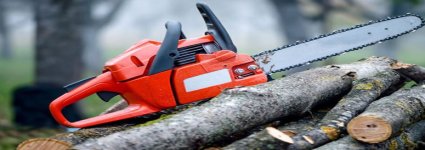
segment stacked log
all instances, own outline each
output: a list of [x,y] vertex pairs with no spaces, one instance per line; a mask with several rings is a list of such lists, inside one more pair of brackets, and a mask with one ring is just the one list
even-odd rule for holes
[[[249,87],[242,87],[226,90],[214,99],[195,105],[183,110],[171,111],[173,113],[163,113],[147,120],[136,118],[129,122],[123,121],[107,126],[83,129],[73,133],[68,133],[45,139],[29,140],[21,144],[17,149],[24,149],[47,146],[58,148],[59,147],[74,149],[201,149],[211,147],[225,149],[309,149],[323,145],[330,149],[342,145],[349,145],[357,142],[349,137],[343,137],[346,131],[364,136],[368,139],[375,139],[376,137],[361,132],[364,127],[377,128],[381,131],[392,131],[381,135],[386,135],[384,142],[402,144],[390,141],[398,138],[419,141],[424,139],[418,134],[409,134],[415,127],[422,126],[419,120],[424,119],[425,93],[425,86],[420,85],[407,90],[398,90],[405,81],[410,79],[419,83],[423,81],[421,77],[421,67],[413,65],[399,63],[391,59],[379,57],[373,57],[361,61],[349,64],[327,66],[298,73],[263,84]],[[377,122],[370,121],[355,123],[363,116],[372,116]],[[313,110],[321,110],[329,106],[334,107],[323,116]],[[110,111],[119,110],[124,104],[119,104]],[[379,110],[392,115],[391,117],[379,114]],[[345,140],[341,144],[328,145]],[[389,107],[388,111],[383,107]],[[395,112],[389,112],[391,108]],[[106,130],[95,130],[101,128]],[[355,118],[359,113],[360,117]],[[381,126],[386,128],[381,130]]]
[[354,149],[394,149],[392,150],[401,149],[425,149],[425,143],[423,142],[425,139],[425,119],[410,126],[404,130],[397,136],[386,141],[374,144],[370,144],[357,141],[352,138],[353,137],[348,136],[333,142],[326,144],[316,149],[318,150],[331,150]]
[[382,142],[399,133],[401,129],[415,122],[425,119],[425,87],[421,86],[417,86],[413,88],[408,90],[402,90],[395,93],[390,96],[381,99],[373,103],[361,114],[357,117],[350,121],[348,125],[348,132],[350,136],[357,140],[369,143],[378,143]]
[[[333,107],[319,123],[319,125],[307,131],[299,133],[295,136],[292,137],[294,143],[279,143],[279,145],[276,149],[286,148],[289,149],[311,149],[339,138],[340,134],[344,132],[346,124],[355,116],[361,112],[382,93],[392,85],[398,83],[399,77],[397,73],[391,70],[386,70],[386,71],[377,73],[375,76],[368,78],[364,78],[357,80],[349,93],[341,99],[335,107]],[[254,135],[239,141],[233,143],[224,149],[251,149],[253,148],[264,149],[277,146],[274,144],[272,146],[263,140],[256,142],[256,139],[261,139],[266,138],[271,141],[276,141],[276,139],[270,138],[270,135],[262,133],[257,134],[259,135]]]

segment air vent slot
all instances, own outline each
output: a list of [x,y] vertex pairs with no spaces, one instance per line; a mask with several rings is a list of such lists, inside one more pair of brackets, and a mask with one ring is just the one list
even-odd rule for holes
[[193,45],[189,46],[180,48],[178,48],[179,55],[176,59],[174,63],[175,63],[175,66],[180,66],[196,62],[195,57],[196,54],[205,54],[207,53],[205,49],[203,48],[207,45],[215,45],[215,43],[204,43],[202,44]]

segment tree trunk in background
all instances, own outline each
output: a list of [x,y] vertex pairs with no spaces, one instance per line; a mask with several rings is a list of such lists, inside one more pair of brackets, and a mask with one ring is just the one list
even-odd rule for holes
[[84,16],[88,8],[90,10],[89,1],[83,0],[39,0],[35,4],[36,36],[36,66],[35,70],[36,72],[35,83],[50,83],[64,85],[80,79],[83,71],[83,66],[82,57],[84,45],[82,34],[82,28],[87,22]]
[[0,57],[3,58],[11,58],[12,56],[12,50],[10,44],[10,39],[9,32],[7,28],[6,15],[4,3],[6,1],[0,0]]
[[298,4],[297,0],[271,0],[272,4],[275,8],[278,16],[278,22],[282,29],[284,34],[286,37],[288,43],[292,43],[296,41],[299,41],[308,39],[309,37],[306,30],[306,26],[308,23],[307,19],[304,17],[298,5]]
[[92,15],[92,11],[95,4],[100,2],[95,2],[89,1],[90,8],[92,7],[91,11],[88,11],[85,17],[90,21],[84,28],[83,36],[85,44],[83,50],[83,59],[84,65],[86,70],[90,71],[92,73],[101,73],[104,62],[103,56],[103,50],[99,44],[99,35],[104,27],[108,25],[114,18],[124,2],[124,0],[116,0],[110,2],[112,6],[111,7],[107,14],[99,18],[94,18]]

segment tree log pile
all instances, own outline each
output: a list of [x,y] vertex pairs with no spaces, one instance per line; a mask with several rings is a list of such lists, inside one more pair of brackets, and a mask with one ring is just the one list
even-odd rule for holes
[[[139,149],[270,149],[408,149],[420,149],[425,147],[425,68],[416,65],[406,64],[385,57],[370,57],[370,58],[349,64],[333,65],[317,68],[301,72],[260,85],[225,90],[222,94],[208,101],[179,106],[175,108],[146,116],[123,121],[97,127],[81,129],[75,132],[60,134],[50,138],[30,139],[20,144],[17,149]],[[121,102],[112,108],[108,112],[116,111],[126,106]],[[416,82],[411,86],[404,86],[406,82]]]

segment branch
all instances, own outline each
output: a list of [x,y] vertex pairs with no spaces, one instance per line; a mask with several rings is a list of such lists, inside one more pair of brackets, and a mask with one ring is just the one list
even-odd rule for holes
[[[288,149],[311,149],[327,143],[333,140],[338,139],[341,134],[346,132],[346,126],[349,121],[353,118],[359,114],[364,111],[369,104],[374,101],[386,90],[392,85],[398,83],[399,76],[394,70],[389,70],[384,72],[379,73],[375,76],[370,78],[364,78],[357,81],[350,92],[342,99],[339,102],[335,107],[331,109],[316,128],[310,131],[298,134],[293,138],[295,143],[288,146]],[[309,137],[311,141],[307,141],[305,137]]]
[[[311,149],[326,143],[332,140],[336,140],[340,135],[341,133],[345,132],[345,125],[353,118],[360,113],[385,90],[392,85],[398,82],[399,77],[396,72],[389,70],[382,72],[377,72],[373,77],[363,78],[355,82],[355,84],[349,93],[340,100],[338,104],[330,110],[320,122],[320,124],[310,128],[306,131],[304,128],[304,132],[299,132],[292,137],[294,143],[286,143],[280,142],[269,135],[261,132],[250,136],[242,140],[233,143],[224,149],[266,149],[272,147],[278,147],[286,149]],[[281,129],[285,127],[285,125],[279,128]]]
[[376,144],[370,144],[359,142],[355,140],[349,136],[347,136],[339,140],[329,143],[318,148],[315,150],[332,150],[355,149],[419,149],[418,144],[422,141],[424,141],[425,133],[425,120],[416,123],[412,125],[407,128],[402,132],[398,136],[386,141]]
[[108,13],[102,17],[98,19],[94,19],[93,23],[96,28],[101,28],[110,23],[114,18],[121,7],[123,5],[124,1],[125,0],[115,0],[114,3],[116,3],[112,5],[112,7]]
[[400,73],[410,79],[411,79],[417,83],[420,84],[425,82],[425,68],[423,67],[411,64],[401,63],[396,63],[392,65],[393,68]]
[[357,117],[350,121],[347,127],[348,132],[350,136],[357,140],[369,143],[377,143],[382,142],[397,134],[401,129],[415,122],[420,120],[425,119],[425,86],[421,85],[408,90],[402,90],[398,91],[391,95],[374,102],[361,114]]

